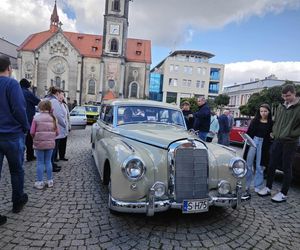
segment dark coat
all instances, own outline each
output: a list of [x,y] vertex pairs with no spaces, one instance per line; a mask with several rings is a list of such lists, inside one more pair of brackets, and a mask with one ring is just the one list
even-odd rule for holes
[[219,125],[219,129],[218,133],[228,133],[230,132],[229,121],[227,115],[223,114],[222,115],[218,117]]
[[201,132],[209,132],[210,124],[210,118],[211,114],[209,106],[208,106],[206,102],[205,104],[199,107],[198,111],[193,114],[194,118],[194,122],[193,126],[194,130],[197,130]]
[[[270,134],[272,131],[273,122],[272,121],[268,123],[268,125],[266,133],[267,134],[263,139],[262,152],[261,165],[264,166],[268,166],[269,163],[270,153],[269,153],[272,140],[270,136]],[[259,121],[253,120],[252,120],[249,127],[247,131],[247,133],[251,138],[255,138],[253,137],[256,136],[257,129],[257,125]],[[244,153],[243,157],[246,161],[249,148],[248,144]]]
[[33,116],[35,115],[36,109],[35,111],[35,107],[40,101],[40,99],[35,96],[28,88],[24,87],[22,87],[23,94],[26,102],[26,112],[28,119],[29,124],[31,125],[33,118]]
[[188,130],[192,128],[193,128],[194,118],[192,117],[187,117],[191,114],[192,114],[194,113],[190,110],[182,110],[185,120],[186,124]]

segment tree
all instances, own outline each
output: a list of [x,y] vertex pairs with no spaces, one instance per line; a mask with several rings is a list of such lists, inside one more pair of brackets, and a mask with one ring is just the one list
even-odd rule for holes
[[218,108],[221,108],[229,104],[230,97],[228,95],[224,94],[221,94],[217,96],[214,100],[214,101]]

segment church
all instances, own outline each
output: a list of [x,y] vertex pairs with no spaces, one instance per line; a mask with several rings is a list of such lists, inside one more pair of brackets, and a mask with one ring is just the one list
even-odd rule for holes
[[151,41],[149,40],[127,38],[129,22],[128,24],[129,2],[132,0],[106,0],[104,18],[103,35],[98,35],[63,31],[62,27],[57,11],[56,0],[54,5],[53,12],[50,19],[50,26],[48,30],[30,35],[18,48],[18,57],[19,79],[25,78],[32,82],[33,90],[37,96],[42,97],[46,94],[50,86],[56,86],[64,90],[66,95],[71,101],[76,100],[81,104],[115,98],[132,98],[143,99],[148,98],[149,92],[149,81],[151,58]]

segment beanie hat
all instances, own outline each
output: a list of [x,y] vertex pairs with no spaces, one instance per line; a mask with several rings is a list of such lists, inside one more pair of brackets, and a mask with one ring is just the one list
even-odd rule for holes
[[20,83],[21,87],[25,88],[29,88],[31,86],[31,82],[30,82],[26,79],[24,78],[20,80]]

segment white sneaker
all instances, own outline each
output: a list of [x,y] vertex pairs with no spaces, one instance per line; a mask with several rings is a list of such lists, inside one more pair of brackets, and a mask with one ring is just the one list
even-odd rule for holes
[[52,188],[53,186],[53,180],[50,180],[46,183],[48,184],[48,188]]
[[260,196],[266,196],[271,195],[271,190],[267,187],[265,187],[258,192],[256,193]]
[[43,189],[44,187],[44,182],[42,181],[36,181],[34,185],[35,188],[38,189]]
[[254,189],[255,193],[257,193],[262,189],[258,188],[256,188]]
[[277,202],[278,203],[282,202],[286,202],[287,198],[288,197],[283,194],[284,193],[279,192],[278,193],[274,195],[271,199],[273,202]]

